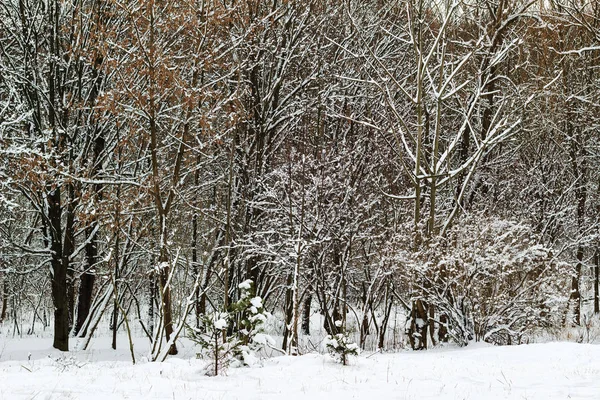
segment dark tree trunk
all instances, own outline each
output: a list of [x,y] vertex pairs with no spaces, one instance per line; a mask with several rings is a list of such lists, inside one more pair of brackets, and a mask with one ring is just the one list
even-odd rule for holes
[[580,309],[580,297],[579,282],[581,275],[583,256],[583,249],[580,244],[577,248],[576,256],[577,262],[575,269],[575,273],[572,278],[571,285],[570,302],[573,308],[573,323],[576,325],[580,325],[581,321],[580,316],[581,316]]
[[[75,327],[75,334],[85,336],[85,332],[80,332],[81,328],[88,317],[90,310],[95,280],[95,273],[93,270],[99,262],[98,255],[98,235],[96,229],[99,221],[94,220],[86,230],[87,243],[85,248],[86,256],[86,268],[81,275],[77,306],[77,319]],[[105,140],[102,132],[99,132],[94,144],[94,153],[93,176],[95,177],[99,174],[102,165],[101,160],[101,156],[104,151],[105,145]],[[94,187],[94,193],[98,201],[102,200],[102,196],[103,184],[96,184]],[[100,75],[96,76],[97,72],[96,68],[94,74],[97,83],[94,87],[94,99],[96,96],[101,79]],[[102,57],[97,57],[95,66],[101,64]]]
[[413,302],[413,306],[411,312],[411,323],[408,334],[410,343],[413,350],[418,350],[427,349],[428,313],[428,306],[420,299]]
[[[168,281],[170,273],[170,268],[168,262],[168,258],[165,251],[161,256],[159,260],[161,266],[159,274],[160,290],[163,290],[163,311],[165,336],[168,342],[169,341],[174,331],[173,326],[171,289],[167,286],[171,284]],[[170,347],[169,352],[170,355],[176,355],[178,351],[174,342]]]
[[304,299],[303,312],[301,328],[303,334],[308,335],[310,334],[310,323],[311,309],[312,297],[312,293],[308,293]]
[[54,338],[53,347],[62,351],[69,351],[69,310],[67,284],[67,271],[68,263],[63,261],[68,261],[68,257],[63,257],[62,250],[61,209],[61,195],[60,188],[56,188],[48,192],[48,217],[47,230],[49,237],[50,248],[52,253],[51,258],[51,263],[52,273],[51,280],[52,296],[54,308]]
[[80,331],[89,315],[91,306],[95,277],[93,270],[94,267],[98,261],[97,240],[92,227],[86,229],[86,234],[88,238],[88,243],[86,246],[86,269],[83,273],[80,279],[80,283],[77,306],[77,319],[75,327],[75,335],[85,336],[86,331]]
[[[570,118],[574,116],[569,111],[568,115],[569,119],[567,122],[567,132],[571,139],[571,146],[570,150],[572,167],[576,177],[578,177],[579,181],[575,190],[575,196],[577,203],[577,228],[582,236],[585,230],[585,218],[587,198],[587,178],[588,172],[587,167],[586,154],[582,135],[574,129]],[[575,270],[575,274],[572,278],[571,286],[570,303],[572,304],[574,316],[573,321],[575,325],[581,325],[581,295],[579,287],[584,259],[584,248],[582,244],[578,242],[576,253],[576,258],[577,262]]]
[[594,278],[594,313],[596,314],[600,313],[600,255],[598,249],[595,254]]
[[[154,319],[155,309],[154,309],[156,294],[156,278],[154,272],[150,272],[148,278],[148,292],[149,296],[148,305],[148,330],[151,338],[154,333]],[[151,263],[154,264],[154,262]]]
[[[197,243],[197,220],[198,218],[197,213],[194,213],[192,220],[192,268],[195,279],[199,279],[198,276],[200,272],[198,266]],[[195,323],[197,329],[200,323],[200,287],[198,286],[195,290],[194,294],[195,308]],[[197,178],[197,171],[196,173],[196,180]]]
[[446,314],[441,314],[440,317],[440,322],[439,329],[438,338],[440,342],[447,342],[448,340],[448,331],[447,327],[448,321]]
[[[197,247],[198,243],[198,214],[195,210],[192,219],[192,267],[194,276],[196,280],[201,279],[199,278],[200,270],[199,272],[198,251]],[[200,286],[198,285],[195,290],[194,294],[195,306],[195,323],[197,329],[200,325]],[[196,169],[194,176],[194,185],[197,187],[199,183],[199,169]],[[199,204],[196,196],[194,203],[195,207],[198,208]],[[196,162],[199,163],[199,155]]]
[[282,349],[285,351],[288,347],[288,340],[289,332],[292,322],[293,312],[292,295],[292,291],[291,287],[293,282],[292,281],[292,276],[293,275],[289,274],[287,280],[287,287],[285,297],[285,307],[284,311],[285,315],[285,324],[284,328],[283,337]]
[[369,319],[367,313],[368,312],[365,312],[361,323],[360,332],[360,342],[359,344],[361,349],[365,350],[367,336],[369,335]]
[[[118,317],[119,295],[118,286],[118,282],[120,278],[120,213],[120,208],[117,200],[116,212],[115,218],[116,226],[115,234],[114,261],[113,281],[114,287],[113,295],[114,297],[112,321],[112,349],[116,350],[117,346]],[[117,198],[118,200],[120,193],[120,185],[117,188]]]
[[75,309],[74,272],[70,264],[70,258],[75,248],[75,229],[74,224],[76,200],[75,197],[75,187],[71,184],[67,184],[68,202],[66,209],[66,218],[64,238],[62,257],[63,267],[66,272],[67,295],[68,301],[68,309],[69,331],[70,331],[74,323]]
[[1,323],[5,320],[7,312],[8,298],[8,278],[6,274],[4,272],[3,277],[2,286],[0,292],[0,294],[2,298],[2,302],[0,306],[0,323]]
[[207,297],[205,292],[203,291],[200,296],[198,305],[198,309],[197,311],[199,315],[202,315],[206,313],[206,307]]
[[386,306],[384,315],[379,332],[379,336],[378,347],[379,349],[383,349],[385,344],[385,337],[391,314],[393,303],[393,297],[390,292],[389,283],[386,289]]
[[260,282],[260,270],[258,266],[259,261],[260,261],[258,257],[254,256],[248,259],[246,263],[246,279],[250,279],[254,282],[257,293],[260,293],[259,288],[262,288],[262,282]]
[[339,310],[339,301],[340,300],[336,299],[331,315],[328,310],[325,310],[324,315],[324,327],[326,331],[330,335],[335,335],[340,333],[340,328],[336,325],[336,321],[340,321],[342,316]]
[[429,307],[429,331],[431,343],[431,347],[436,345],[435,336],[435,308],[432,304]]

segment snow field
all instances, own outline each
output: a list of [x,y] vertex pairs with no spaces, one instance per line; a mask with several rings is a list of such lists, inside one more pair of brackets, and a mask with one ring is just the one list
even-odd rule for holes
[[93,400],[122,399],[218,399],[227,400],[364,399],[466,399],[481,400],[514,399],[546,400],[551,399],[600,399],[600,345],[561,343],[548,343],[508,347],[495,347],[477,344],[463,349],[449,348],[418,352],[406,352],[383,354],[363,354],[346,367],[334,363],[329,356],[314,353],[296,357],[275,357],[265,360],[262,367],[229,369],[225,376],[207,377],[201,374],[205,361],[189,357],[192,348],[181,346],[186,358],[171,358],[165,363],[140,362],[135,366],[125,359],[126,351],[117,353],[124,359],[117,361],[103,361],[116,354],[108,349],[89,352],[74,352],[65,357],[53,352],[50,357],[15,360],[0,358],[0,399],[13,400],[41,399],[46,400],[80,399]]

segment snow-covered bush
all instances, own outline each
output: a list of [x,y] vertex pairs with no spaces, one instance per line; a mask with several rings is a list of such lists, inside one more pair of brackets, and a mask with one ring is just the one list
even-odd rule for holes
[[239,285],[240,293],[240,297],[239,301],[233,304],[231,308],[232,315],[236,316],[238,321],[237,332],[238,347],[234,350],[235,356],[235,362],[231,365],[236,366],[250,366],[256,364],[258,360],[256,354],[265,346],[269,344],[274,345],[273,339],[264,333],[263,326],[270,314],[265,311],[261,297],[255,295],[254,284],[252,280],[246,280]]
[[568,286],[565,281],[568,275],[563,266],[553,260],[551,251],[543,246],[540,239],[529,225],[513,221],[469,216],[449,230],[445,236],[432,237],[416,251],[407,251],[399,256],[399,261],[407,267],[405,280],[415,287],[413,301],[419,300],[429,316],[428,321],[422,321],[425,334],[435,340],[450,339],[463,347],[472,339],[498,344],[518,344],[534,329],[556,325],[560,321],[567,298],[564,288]]
[[231,307],[231,312],[238,315],[238,335],[241,341],[247,344],[251,342],[256,334],[262,332],[262,326],[270,315],[265,310],[263,306],[261,297],[255,296],[254,283],[250,280],[246,280],[239,285],[240,293],[240,298],[238,302],[234,303]]
[[[323,344],[332,357],[344,365],[347,365],[350,356],[358,356],[359,352],[359,346],[353,341],[351,339],[347,332],[344,332],[333,335],[329,335],[324,339]],[[336,326],[341,327],[340,321],[336,321]]]

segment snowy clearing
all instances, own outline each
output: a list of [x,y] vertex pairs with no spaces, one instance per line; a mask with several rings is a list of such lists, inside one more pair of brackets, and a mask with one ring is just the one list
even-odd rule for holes
[[225,376],[209,377],[201,375],[204,361],[191,358],[171,358],[165,363],[141,362],[133,366],[122,357],[128,353],[122,349],[112,355],[121,357],[121,361],[99,361],[111,355],[109,350],[81,353],[66,357],[50,350],[51,357],[38,358],[42,350],[33,353],[31,360],[4,360],[15,355],[5,347],[0,363],[0,399],[42,399],[46,400],[71,399],[102,400],[113,399],[283,399],[369,399],[578,399],[598,399],[600,395],[600,346],[568,343],[550,343],[507,347],[495,347],[477,344],[463,349],[450,348],[418,352],[404,352],[389,354],[363,354],[348,367],[334,363],[327,355],[309,354],[297,357],[276,357],[265,360],[263,367],[230,369]]

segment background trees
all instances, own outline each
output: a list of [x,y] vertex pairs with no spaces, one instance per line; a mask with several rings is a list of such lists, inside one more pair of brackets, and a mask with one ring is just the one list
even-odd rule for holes
[[[0,5],[0,294],[3,321],[12,320],[20,330],[26,316],[30,333],[38,326],[54,325],[55,347],[67,351],[69,335],[83,336],[86,346],[105,315],[115,335],[129,321],[152,342],[153,359],[161,359],[164,349],[176,353],[175,340],[184,322],[197,325],[206,313],[226,311],[240,298],[239,284],[250,279],[267,309],[279,319],[283,350],[297,353],[304,335],[317,330],[315,314],[328,335],[354,331],[361,347],[387,347],[406,328],[406,342],[417,350],[449,339],[463,345],[473,338],[502,344],[523,341],[535,330],[565,324],[578,325],[598,310],[598,200],[597,141],[599,8],[573,2],[469,1],[219,1],[11,0]],[[243,316],[233,313],[226,334],[241,329]]]

